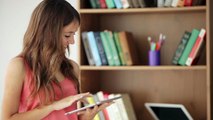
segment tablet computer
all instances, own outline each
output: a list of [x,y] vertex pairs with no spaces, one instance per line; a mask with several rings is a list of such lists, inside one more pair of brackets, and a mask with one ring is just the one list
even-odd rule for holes
[[123,96],[116,96],[116,97],[108,99],[101,101],[94,103],[96,104],[91,104],[80,108],[69,112],[66,112],[65,115],[73,114],[74,113],[85,110],[88,108],[92,108],[97,105],[100,105],[104,103],[111,102],[114,100],[121,98]]
[[182,104],[173,104],[157,103],[145,103],[145,106],[149,112],[155,120],[193,120],[193,119],[189,113],[186,109]]

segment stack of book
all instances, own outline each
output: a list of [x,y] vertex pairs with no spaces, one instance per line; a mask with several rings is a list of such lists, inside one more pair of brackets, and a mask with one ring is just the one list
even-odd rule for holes
[[94,120],[136,120],[136,118],[134,110],[129,94],[109,94],[102,91],[99,91],[91,97],[88,97],[87,100],[89,104],[85,104],[85,106],[95,104],[97,102],[112,98],[119,96],[121,96],[122,97],[113,101],[114,103],[107,107],[103,110],[98,113],[94,118]]
[[192,30],[192,32],[186,31],[185,32],[177,48],[173,58],[172,63],[176,65],[181,65],[186,66],[184,65],[190,66],[196,64],[203,48],[204,48],[205,44],[204,41],[205,43],[206,30],[202,28],[201,30],[195,29]]
[[134,44],[133,36],[131,32],[124,31],[120,32],[104,31],[97,32],[91,31],[87,32],[82,32],[82,40],[87,58],[89,65],[94,66],[102,66],[106,65],[113,66],[132,65],[138,64],[137,51]]
[[116,8],[116,9],[135,8],[153,7],[179,7],[190,6],[205,5],[206,0],[89,0],[90,2],[91,8],[107,9]]

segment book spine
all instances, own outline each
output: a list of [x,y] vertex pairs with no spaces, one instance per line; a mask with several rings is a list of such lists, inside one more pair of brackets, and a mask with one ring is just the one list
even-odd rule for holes
[[101,40],[100,32],[94,32],[95,40],[97,45],[98,51],[102,64],[103,65],[108,65],[107,59],[104,49],[103,44]]
[[184,0],[179,0],[178,3],[177,7],[178,6],[179,7],[183,7],[184,5]]
[[190,53],[193,46],[199,34],[199,30],[195,29],[193,29],[190,37],[185,49],[184,50],[184,51],[180,58],[178,62],[180,65],[185,65],[187,59],[189,54]]
[[157,0],[157,7],[164,7],[164,0]]
[[122,65],[126,65],[126,63],[124,59],[124,56],[121,46],[118,34],[118,32],[114,32],[113,35],[114,35],[114,39],[117,50],[120,58],[120,61]]
[[122,7],[121,1],[119,0],[114,0],[115,5],[117,9],[121,9]]
[[[144,0],[138,0],[139,2],[140,7],[142,8],[146,7]],[[164,1],[165,0],[163,0],[163,1]]]
[[177,7],[178,5],[179,0],[173,0],[171,6],[173,7]]
[[95,0],[97,7],[97,8],[101,8],[100,1],[99,0]]
[[108,41],[109,41],[109,43],[111,50],[112,56],[114,61],[114,65],[118,66],[121,65],[120,62],[119,56],[114,42],[113,35],[111,31],[107,31],[106,33]]
[[184,6],[192,6],[192,0],[184,0]]
[[193,62],[195,59],[195,58],[198,54],[198,52],[201,47],[202,43],[203,43],[206,32],[206,30],[205,29],[201,29],[200,33],[192,49],[186,62],[187,67],[188,66],[191,66]]
[[180,58],[187,44],[190,37],[191,33],[187,31],[185,31],[183,36],[182,37],[180,42],[177,48],[173,57],[172,63],[176,65],[177,65]]
[[121,1],[123,8],[129,8],[130,6],[130,5],[128,1],[129,0],[121,0]]
[[[89,104],[85,104],[85,106],[95,104],[94,96],[90,96],[92,97],[87,97],[86,100],[87,100]],[[97,113],[93,119],[94,120],[100,120],[100,118],[98,114]]]
[[[99,101],[101,101],[105,100],[103,91],[100,91],[96,93],[97,97],[98,97]],[[108,112],[106,108],[104,110],[103,108],[103,113],[105,117],[105,120],[110,120]]]
[[91,8],[97,8],[96,0],[89,0],[90,2]]
[[106,36],[105,33],[106,32],[100,32],[102,42],[104,47],[104,51],[105,51],[108,63],[109,66],[113,66],[114,65],[114,61],[112,57],[111,48],[110,49],[109,41],[108,41]]
[[87,33],[88,37],[89,43],[92,53],[95,63],[96,66],[101,66],[102,65],[101,60],[99,55],[97,46],[95,40],[94,33],[91,31]]
[[170,7],[172,4],[172,0],[165,0],[164,6],[166,7]]
[[104,0],[99,0],[100,3],[100,7],[103,8],[107,8],[106,1]]
[[82,40],[84,47],[85,52],[86,54],[89,65],[93,66],[94,64],[95,66],[95,63],[92,57],[91,49],[90,49],[88,41],[87,32],[82,32]]
[[132,0],[133,6],[135,8],[139,8],[140,6],[139,1],[137,0]]
[[115,5],[113,0],[106,0],[107,7],[110,8],[115,8]]

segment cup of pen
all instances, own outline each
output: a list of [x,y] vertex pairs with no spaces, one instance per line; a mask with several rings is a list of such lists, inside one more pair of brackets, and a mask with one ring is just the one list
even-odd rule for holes
[[149,66],[156,66],[160,65],[160,50],[149,50],[148,57],[149,55]]

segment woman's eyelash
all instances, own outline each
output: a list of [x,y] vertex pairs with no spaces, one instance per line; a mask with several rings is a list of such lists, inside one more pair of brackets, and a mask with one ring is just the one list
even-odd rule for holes
[[65,37],[71,37],[69,35],[65,35]]

